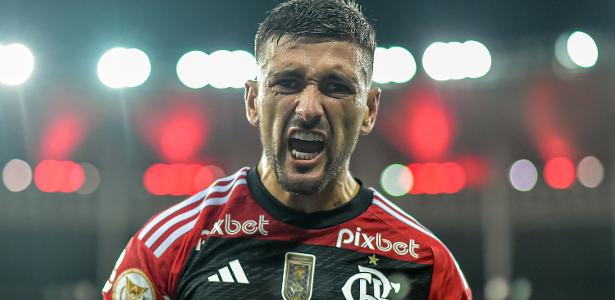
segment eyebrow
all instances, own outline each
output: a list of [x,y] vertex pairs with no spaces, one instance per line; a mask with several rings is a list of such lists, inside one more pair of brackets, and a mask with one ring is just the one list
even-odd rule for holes
[[[359,79],[354,76],[346,74],[347,73],[336,68],[336,69],[326,71],[321,74],[317,74],[321,78],[331,79],[336,80],[342,81],[355,86],[359,86]],[[275,72],[267,76],[267,81],[277,80],[277,79],[286,77],[301,78],[305,77],[305,71],[301,68],[292,67],[288,67],[280,71]]]
[[272,73],[267,76],[267,81],[274,80],[285,77],[301,78],[305,76],[305,72],[303,70],[296,68],[287,68],[280,71],[277,71]]

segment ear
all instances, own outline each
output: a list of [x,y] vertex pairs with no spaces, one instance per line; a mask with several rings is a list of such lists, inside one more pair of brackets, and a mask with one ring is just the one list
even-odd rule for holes
[[381,88],[373,88],[368,92],[367,99],[367,110],[364,116],[360,129],[360,133],[364,135],[369,134],[372,130],[374,126],[376,119],[378,111],[380,98],[381,94]]
[[250,124],[255,127],[258,127],[259,123],[258,111],[257,106],[258,86],[258,82],[253,80],[249,80],[245,82],[244,98],[245,102],[246,116]]

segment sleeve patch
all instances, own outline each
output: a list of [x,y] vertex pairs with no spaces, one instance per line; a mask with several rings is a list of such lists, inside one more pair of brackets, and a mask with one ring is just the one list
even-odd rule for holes
[[112,298],[114,300],[155,300],[155,291],[151,282],[147,275],[142,271],[136,268],[132,268],[125,271],[119,276],[114,284]]

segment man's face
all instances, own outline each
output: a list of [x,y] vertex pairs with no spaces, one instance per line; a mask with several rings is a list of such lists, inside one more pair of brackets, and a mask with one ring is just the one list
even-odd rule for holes
[[278,42],[269,42],[264,51],[258,83],[252,82],[247,84],[246,99],[248,118],[252,124],[259,127],[264,152],[283,189],[291,193],[307,195],[322,191],[345,171],[360,133],[367,134],[372,129],[378,107],[379,90],[368,91],[370,79],[367,74],[366,56],[361,49],[352,43],[337,41],[320,42],[292,41],[284,37]]

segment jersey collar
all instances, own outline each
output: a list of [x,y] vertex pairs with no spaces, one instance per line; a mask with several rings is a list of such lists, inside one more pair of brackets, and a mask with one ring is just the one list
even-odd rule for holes
[[362,214],[370,206],[373,196],[371,191],[365,188],[360,180],[355,178],[360,186],[359,191],[355,197],[342,206],[328,210],[309,213],[298,211],[283,204],[269,193],[262,183],[258,173],[257,168],[252,168],[248,173],[247,178],[249,190],[258,204],[264,208],[271,216],[285,223],[295,226],[308,229],[320,229],[338,225],[355,218]]

